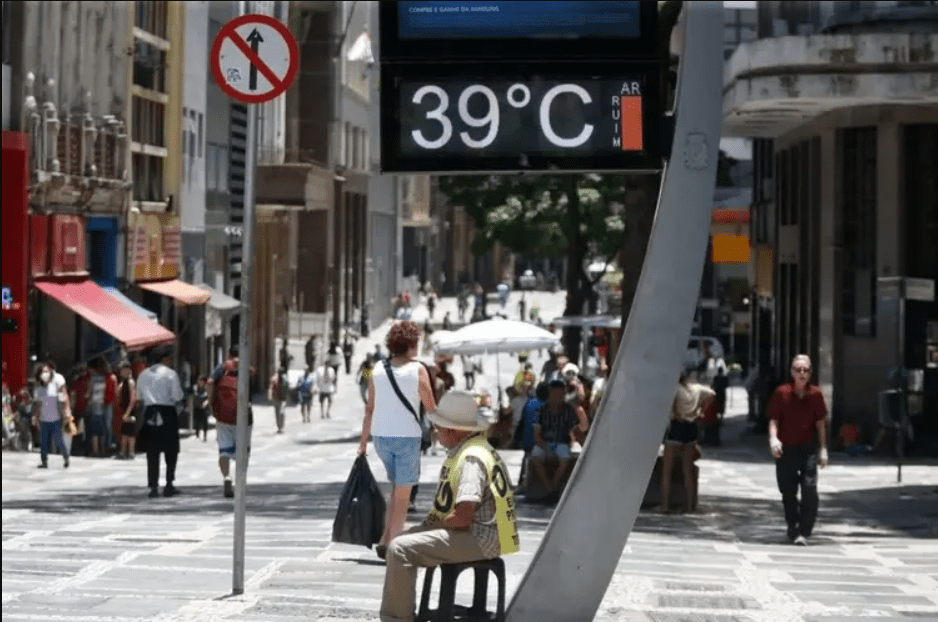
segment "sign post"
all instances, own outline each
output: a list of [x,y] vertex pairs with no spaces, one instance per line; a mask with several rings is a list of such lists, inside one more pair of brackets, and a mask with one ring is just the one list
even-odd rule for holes
[[[259,104],[271,101],[285,92],[296,75],[299,57],[297,44],[288,28],[276,18],[261,13],[238,16],[222,27],[213,43],[211,58],[211,68],[217,84],[229,97],[248,104]],[[248,422],[250,402],[251,339],[254,253],[255,249],[257,140],[258,108],[253,106],[248,115],[246,156],[247,168],[244,191],[242,270],[240,301],[239,367],[238,374],[235,491],[233,542],[233,567],[232,594],[244,593],[247,464],[248,452]]]

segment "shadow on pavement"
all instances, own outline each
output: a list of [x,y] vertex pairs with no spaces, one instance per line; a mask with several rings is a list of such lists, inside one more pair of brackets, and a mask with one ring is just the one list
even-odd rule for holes
[[[837,542],[903,536],[919,538],[934,538],[938,517],[938,493],[932,485],[905,485],[822,493],[816,541],[836,536]],[[636,519],[635,532],[668,535],[676,538],[769,544],[784,542],[784,523],[780,498],[758,498],[713,494],[702,489],[697,513],[663,515],[644,508]],[[106,487],[91,492],[83,491],[45,494],[37,497],[4,500],[4,510],[25,509],[48,514],[125,513],[225,516],[233,511],[234,499],[224,499],[220,485],[181,487],[179,497],[148,499],[146,487],[125,485]],[[343,481],[317,484],[293,483],[248,485],[247,514],[253,517],[330,521],[334,520]],[[554,507],[518,502],[517,507],[519,526],[522,530],[543,531],[553,514]],[[433,503],[434,486],[426,483],[420,486],[413,510],[408,516],[410,523],[421,520]],[[384,482],[381,487],[386,497],[390,486]]]
[[313,446],[320,445],[357,443],[360,439],[360,434],[349,435],[341,437],[321,439],[296,439],[294,442],[299,445]]

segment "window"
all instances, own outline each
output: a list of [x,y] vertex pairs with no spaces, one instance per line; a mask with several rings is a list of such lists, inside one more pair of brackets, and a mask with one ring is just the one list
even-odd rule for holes
[[356,169],[360,169],[360,130],[357,128],[352,128],[352,168]]
[[139,143],[165,147],[164,132],[164,108],[163,104],[139,97],[134,96],[132,102],[132,109],[131,132],[132,140]]
[[228,177],[229,173],[229,151],[227,146],[219,146],[217,156],[217,188],[219,191],[226,192],[229,190],[229,181]]
[[209,143],[206,147],[206,190],[216,190],[218,186],[217,181],[217,161],[218,149],[216,145]]
[[133,175],[133,200],[154,202],[164,200],[163,183],[163,173],[164,161],[163,157],[134,153],[132,157]]
[[367,130],[362,130],[362,142],[363,164],[363,169],[370,170],[370,146],[368,141]]
[[350,124],[346,122],[344,127],[343,146],[343,151],[341,155],[341,160],[345,167],[350,167],[351,163],[350,161],[351,153],[351,128]]
[[189,110],[189,116],[187,121],[189,149],[188,148],[189,157],[193,159],[196,155],[196,137],[197,115],[196,111],[192,110]]
[[187,150],[189,129],[188,128],[188,109],[183,106],[183,117],[182,140],[182,154],[185,155],[189,153],[188,148]]
[[841,195],[843,266],[842,300],[843,324],[844,333],[855,336],[876,336],[876,286],[876,229],[877,207],[876,203],[877,131],[875,127],[842,129],[839,138],[839,151],[842,159],[841,176]]
[[165,74],[166,70],[166,52],[143,41],[137,41],[134,46],[133,71],[133,83],[144,88],[160,92],[166,92]]
[[135,26],[141,29],[165,39],[167,38],[167,22],[168,4],[165,0],[161,1],[144,1],[138,0],[135,4]]

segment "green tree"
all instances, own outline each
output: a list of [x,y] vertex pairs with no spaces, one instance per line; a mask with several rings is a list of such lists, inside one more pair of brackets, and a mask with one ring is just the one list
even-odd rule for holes
[[[542,175],[442,176],[439,180],[440,189],[454,205],[464,208],[476,224],[477,231],[472,248],[477,256],[486,253],[498,243],[517,253],[550,257],[566,256],[568,266],[566,281],[567,300],[564,315],[578,315],[591,294],[594,283],[584,270],[584,263],[592,252],[609,259],[618,252],[622,263],[623,325],[627,319],[638,282],[654,216],[660,184],[660,174],[546,174]],[[670,53],[670,39],[683,3],[679,1],[659,2],[658,47],[662,85],[661,99],[669,110],[673,99],[674,80],[672,73],[673,60]],[[579,331],[572,330],[565,333],[565,346],[573,357],[579,352]],[[626,212],[613,210],[616,203],[629,206]]]
[[[574,174],[546,175],[528,176],[445,176],[440,178],[439,186],[453,204],[463,207],[473,219],[477,227],[477,234],[473,242],[473,251],[477,256],[486,253],[499,244],[519,254],[556,258],[565,256],[569,262],[566,280],[567,301],[565,315],[580,314],[591,293],[594,282],[584,270],[584,262],[593,253],[609,259],[622,248],[625,225],[621,211],[614,211],[613,204],[622,201],[624,190],[624,176],[620,174]],[[575,338],[572,330],[567,342],[572,353],[576,348]]]

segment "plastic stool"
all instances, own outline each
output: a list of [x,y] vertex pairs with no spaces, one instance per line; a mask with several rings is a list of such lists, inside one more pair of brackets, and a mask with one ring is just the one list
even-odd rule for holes
[[441,573],[439,602],[436,610],[429,610],[430,595],[435,567],[426,568],[423,589],[419,611],[415,622],[453,622],[455,610],[455,590],[458,577],[465,569],[473,569],[475,573],[475,586],[472,606],[467,613],[470,619],[482,617],[486,621],[490,620],[490,615],[486,608],[486,604],[489,572],[495,573],[498,583],[497,607],[494,618],[495,622],[505,622],[505,594],[506,586],[504,561],[500,558],[453,564],[444,564],[440,566]]

